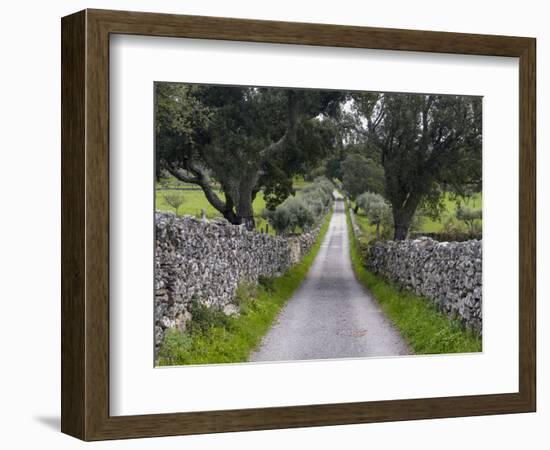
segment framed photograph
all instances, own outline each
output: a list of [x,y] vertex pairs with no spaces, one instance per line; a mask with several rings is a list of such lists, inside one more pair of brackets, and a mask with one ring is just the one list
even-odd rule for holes
[[481,35],[85,9],[62,20],[62,431],[84,441],[527,412],[536,409],[535,106],[535,38]]

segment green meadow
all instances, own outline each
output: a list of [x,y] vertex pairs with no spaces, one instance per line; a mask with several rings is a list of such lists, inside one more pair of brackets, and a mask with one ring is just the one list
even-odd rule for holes
[[[199,218],[204,210],[208,219],[223,217],[207,200],[202,190],[197,186],[192,184],[180,182],[174,178],[169,178],[162,183],[157,183],[155,191],[155,210],[161,211],[176,212],[175,208],[167,202],[166,197],[173,194],[183,197],[183,202],[178,208],[177,214],[180,216],[189,215]],[[267,222],[261,215],[265,207],[265,201],[262,192],[258,192],[253,203],[254,214],[257,230],[265,230]],[[300,178],[294,179],[294,188],[298,190],[306,186],[310,183]],[[226,199],[222,190],[216,191],[220,198]],[[274,234],[273,230],[269,227],[269,233]]]
[[[443,211],[441,213],[439,218],[433,219],[425,215],[421,215],[415,229],[413,231],[429,233],[435,233],[444,231],[446,222],[451,218],[455,216],[459,201],[458,199],[454,199],[449,193],[444,193],[442,196]],[[360,211],[355,215],[358,224],[361,228],[364,234],[371,236],[375,236],[375,226],[369,223],[367,217]],[[482,208],[482,194],[478,193],[466,198],[460,198],[461,203],[472,208]],[[386,237],[391,239],[391,235]]]

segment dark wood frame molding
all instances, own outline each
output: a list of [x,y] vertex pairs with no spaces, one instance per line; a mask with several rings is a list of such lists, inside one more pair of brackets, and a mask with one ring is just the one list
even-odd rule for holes
[[[536,102],[536,40],[532,38],[281,22],[99,10],[87,10],[62,18],[62,336],[62,432],[87,440],[96,440],[299,427],[525,412],[535,411],[536,405],[536,257],[536,178]],[[280,407],[253,409],[113,417],[109,415],[109,40],[109,34],[127,34],[360,48],[515,57],[519,58],[520,84],[519,116],[520,120],[519,159],[520,163],[519,214],[519,393]]]

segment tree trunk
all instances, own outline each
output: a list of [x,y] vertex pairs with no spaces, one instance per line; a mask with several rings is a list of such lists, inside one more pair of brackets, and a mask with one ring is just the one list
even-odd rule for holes
[[256,230],[255,229],[255,220],[253,214],[252,216],[244,217],[243,218],[245,225],[246,229],[250,231]]
[[356,204],[353,209],[353,211],[356,215],[357,214],[359,209],[359,205],[357,204]]
[[241,223],[244,223],[247,230],[251,231],[255,229],[255,221],[254,217],[252,191],[252,186],[244,186],[244,183],[241,183],[239,195],[239,198],[236,209],[237,216],[241,217]]
[[376,225],[376,239],[379,240],[380,238],[380,225],[379,221]]
[[237,212],[237,216],[240,220],[240,224],[244,223],[247,230],[252,232],[255,228],[255,221],[253,213],[252,204],[243,203],[238,205]]
[[234,208],[234,201],[232,196],[224,185],[222,183],[222,187],[224,191],[225,197],[225,202],[222,208],[218,210],[223,216],[227,221],[233,225],[242,225],[242,219],[235,213]]
[[415,207],[411,207],[393,210],[394,225],[394,240],[403,240],[407,238],[408,233],[410,226],[412,222],[412,218],[416,209],[416,204]]
[[235,214],[233,210],[231,208],[230,210],[226,210],[222,212],[223,215],[225,219],[229,221],[232,225],[241,225],[242,223],[242,218]]
[[251,231],[255,229],[255,222],[253,208],[252,204],[257,191],[256,185],[260,175],[260,170],[254,167],[243,170],[241,181],[225,180],[221,177],[219,178],[225,197],[225,202],[220,198],[215,191],[207,175],[202,172],[197,168],[193,168],[194,172],[194,176],[188,175],[185,171],[169,165],[167,169],[171,174],[181,181],[192,183],[199,185],[208,201],[216,210],[220,212],[227,221],[234,225],[240,225],[244,223],[247,229]]
[[394,229],[394,240],[405,240],[407,236],[410,225],[410,223],[411,222],[407,223],[401,222],[403,223],[395,224]]
[[422,197],[422,193],[416,193],[414,194],[408,193],[404,196],[404,200],[396,205],[392,203],[392,212],[394,224],[394,240],[402,240],[406,239],[410,228],[415,211],[416,211]]

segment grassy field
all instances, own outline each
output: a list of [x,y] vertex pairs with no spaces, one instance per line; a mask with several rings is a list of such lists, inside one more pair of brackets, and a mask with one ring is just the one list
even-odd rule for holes
[[179,365],[246,362],[250,354],[259,344],[281,309],[300,285],[307,274],[318,252],[322,241],[327,231],[332,213],[328,213],[316,242],[309,254],[304,257],[300,263],[290,269],[281,277],[262,281],[259,285],[241,285],[237,292],[237,301],[241,313],[237,316],[225,316],[222,312],[195,305],[192,313],[193,319],[185,333],[174,330],[168,332],[159,352],[158,365]]
[[[420,221],[420,225],[416,231],[428,233],[443,231],[445,222],[450,216],[454,216],[457,208],[457,204],[455,200],[452,200],[449,194],[445,193],[443,197],[444,210],[439,219],[435,220],[423,216]],[[375,236],[375,226],[369,224],[367,217],[360,212],[356,216],[356,220],[362,231],[367,236]],[[482,208],[482,194],[478,193],[467,199],[464,203],[465,204],[473,208]]]
[[[202,190],[187,190],[165,189],[162,190],[156,189],[156,199],[155,210],[175,212],[174,208],[167,203],[165,199],[165,195],[174,194],[183,196],[183,202],[178,211],[178,215],[192,215],[197,217],[201,217],[201,210],[204,208],[207,218],[221,217],[221,215],[207,200]],[[265,202],[263,198],[263,194],[259,192],[256,197],[253,204],[255,215],[259,215],[265,207]],[[223,191],[217,194],[224,199]]]
[[[183,197],[183,203],[178,209],[178,216],[189,215],[197,217],[201,217],[201,209],[205,210],[206,217],[210,219],[222,216],[207,200],[202,190],[195,185],[187,183],[180,182],[174,178],[168,178],[162,185],[158,183],[155,194],[155,210],[164,211],[175,212],[175,209],[167,203],[165,196],[172,194],[176,194]],[[265,203],[263,193],[259,191],[253,203],[254,214],[257,230],[264,230],[267,223],[261,216],[262,212],[265,208]],[[298,190],[308,185],[309,183],[300,178],[296,178],[293,183],[296,190]],[[224,199],[224,192],[218,191],[220,198]],[[270,228],[269,231],[271,235],[275,232]]]
[[[444,211],[439,219],[433,220],[427,217],[423,217],[419,231],[424,232],[438,232],[442,231],[445,220],[450,216],[454,216],[457,208],[457,202],[451,199],[449,194],[445,193],[443,197]],[[482,208],[482,193],[477,193],[467,199],[463,203],[473,208]]]
[[368,271],[363,264],[356,239],[354,239],[349,217],[349,213],[347,209],[348,231],[350,235],[350,253],[353,269],[357,278],[376,298],[384,311],[408,342],[415,354],[469,353],[474,352],[480,352],[482,348],[481,338],[476,334],[463,328],[458,321],[450,319],[440,312],[436,308],[429,300],[419,297],[388,282]]

